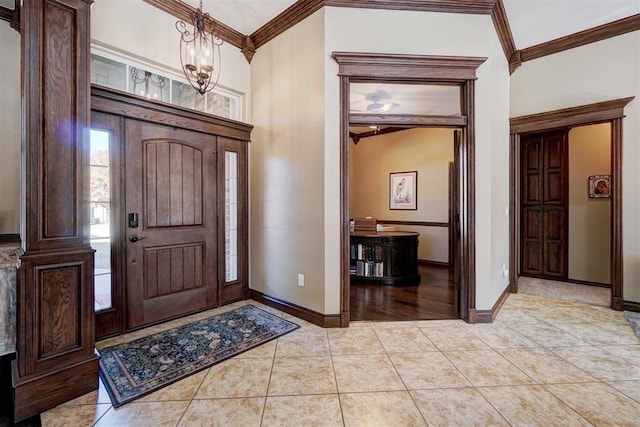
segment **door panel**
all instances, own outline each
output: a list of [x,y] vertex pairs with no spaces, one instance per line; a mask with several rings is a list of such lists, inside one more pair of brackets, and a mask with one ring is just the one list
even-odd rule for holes
[[522,272],[528,274],[542,274],[542,254],[541,249],[543,245],[542,226],[542,211],[536,207],[532,207],[523,209],[523,214],[522,218],[523,224],[522,241],[523,239],[522,262]]
[[567,130],[552,133],[533,135],[523,138],[522,163],[522,221],[521,274],[562,279],[567,276],[567,226],[566,228],[568,182],[567,159]]
[[543,201],[542,194],[542,176],[543,170],[542,159],[542,139],[538,137],[530,137],[523,140],[523,160],[522,164],[523,178],[522,198],[523,204],[540,203]]
[[217,198],[216,171],[216,137],[208,135],[130,120],[126,121],[126,212],[139,214],[139,227],[127,229],[126,253],[127,261],[127,328],[133,328],[217,305],[217,257],[216,202]]

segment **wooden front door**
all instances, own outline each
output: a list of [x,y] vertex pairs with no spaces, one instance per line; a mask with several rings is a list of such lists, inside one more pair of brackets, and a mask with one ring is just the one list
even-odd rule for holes
[[126,235],[127,329],[134,328],[217,305],[217,234],[216,208],[217,204],[216,165],[216,136],[132,120],[126,120]]
[[568,185],[567,130],[558,132],[530,135],[522,139],[522,242],[521,255],[522,275],[556,279],[567,279],[568,254],[567,241],[567,224],[568,212],[567,205]]

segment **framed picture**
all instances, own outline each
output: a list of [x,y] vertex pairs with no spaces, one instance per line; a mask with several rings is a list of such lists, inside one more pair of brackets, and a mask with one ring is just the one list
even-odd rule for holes
[[610,198],[610,194],[611,190],[610,185],[610,175],[595,175],[593,176],[589,176],[588,181],[589,198]]
[[390,209],[393,210],[417,210],[417,171],[410,171],[406,172],[398,172],[390,173],[389,195]]

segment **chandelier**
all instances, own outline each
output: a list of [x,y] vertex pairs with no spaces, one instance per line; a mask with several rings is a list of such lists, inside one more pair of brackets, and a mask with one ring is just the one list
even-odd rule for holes
[[[200,6],[191,16],[191,24],[186,23],[182,20],[176,21],[176,28],[181,33],[180,44],[180,53],[182,69],[188,81],[200,94],[204,94],[214,88],[218,81],[221,63],[220,46],[224,42],[216,35],[214,27],[214,21],[209,14],[202,12],[202,0],[200,0]],[[207,28],[212,28],[208,32]]]

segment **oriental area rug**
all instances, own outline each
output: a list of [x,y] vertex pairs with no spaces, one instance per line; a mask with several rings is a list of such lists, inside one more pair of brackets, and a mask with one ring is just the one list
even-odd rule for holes
[[100,350],[100,374],[115,408],[120,406],[222,361],[297,329],[300,326],[251,305],[247,305],[228,312],[213,316],[188,324]]

